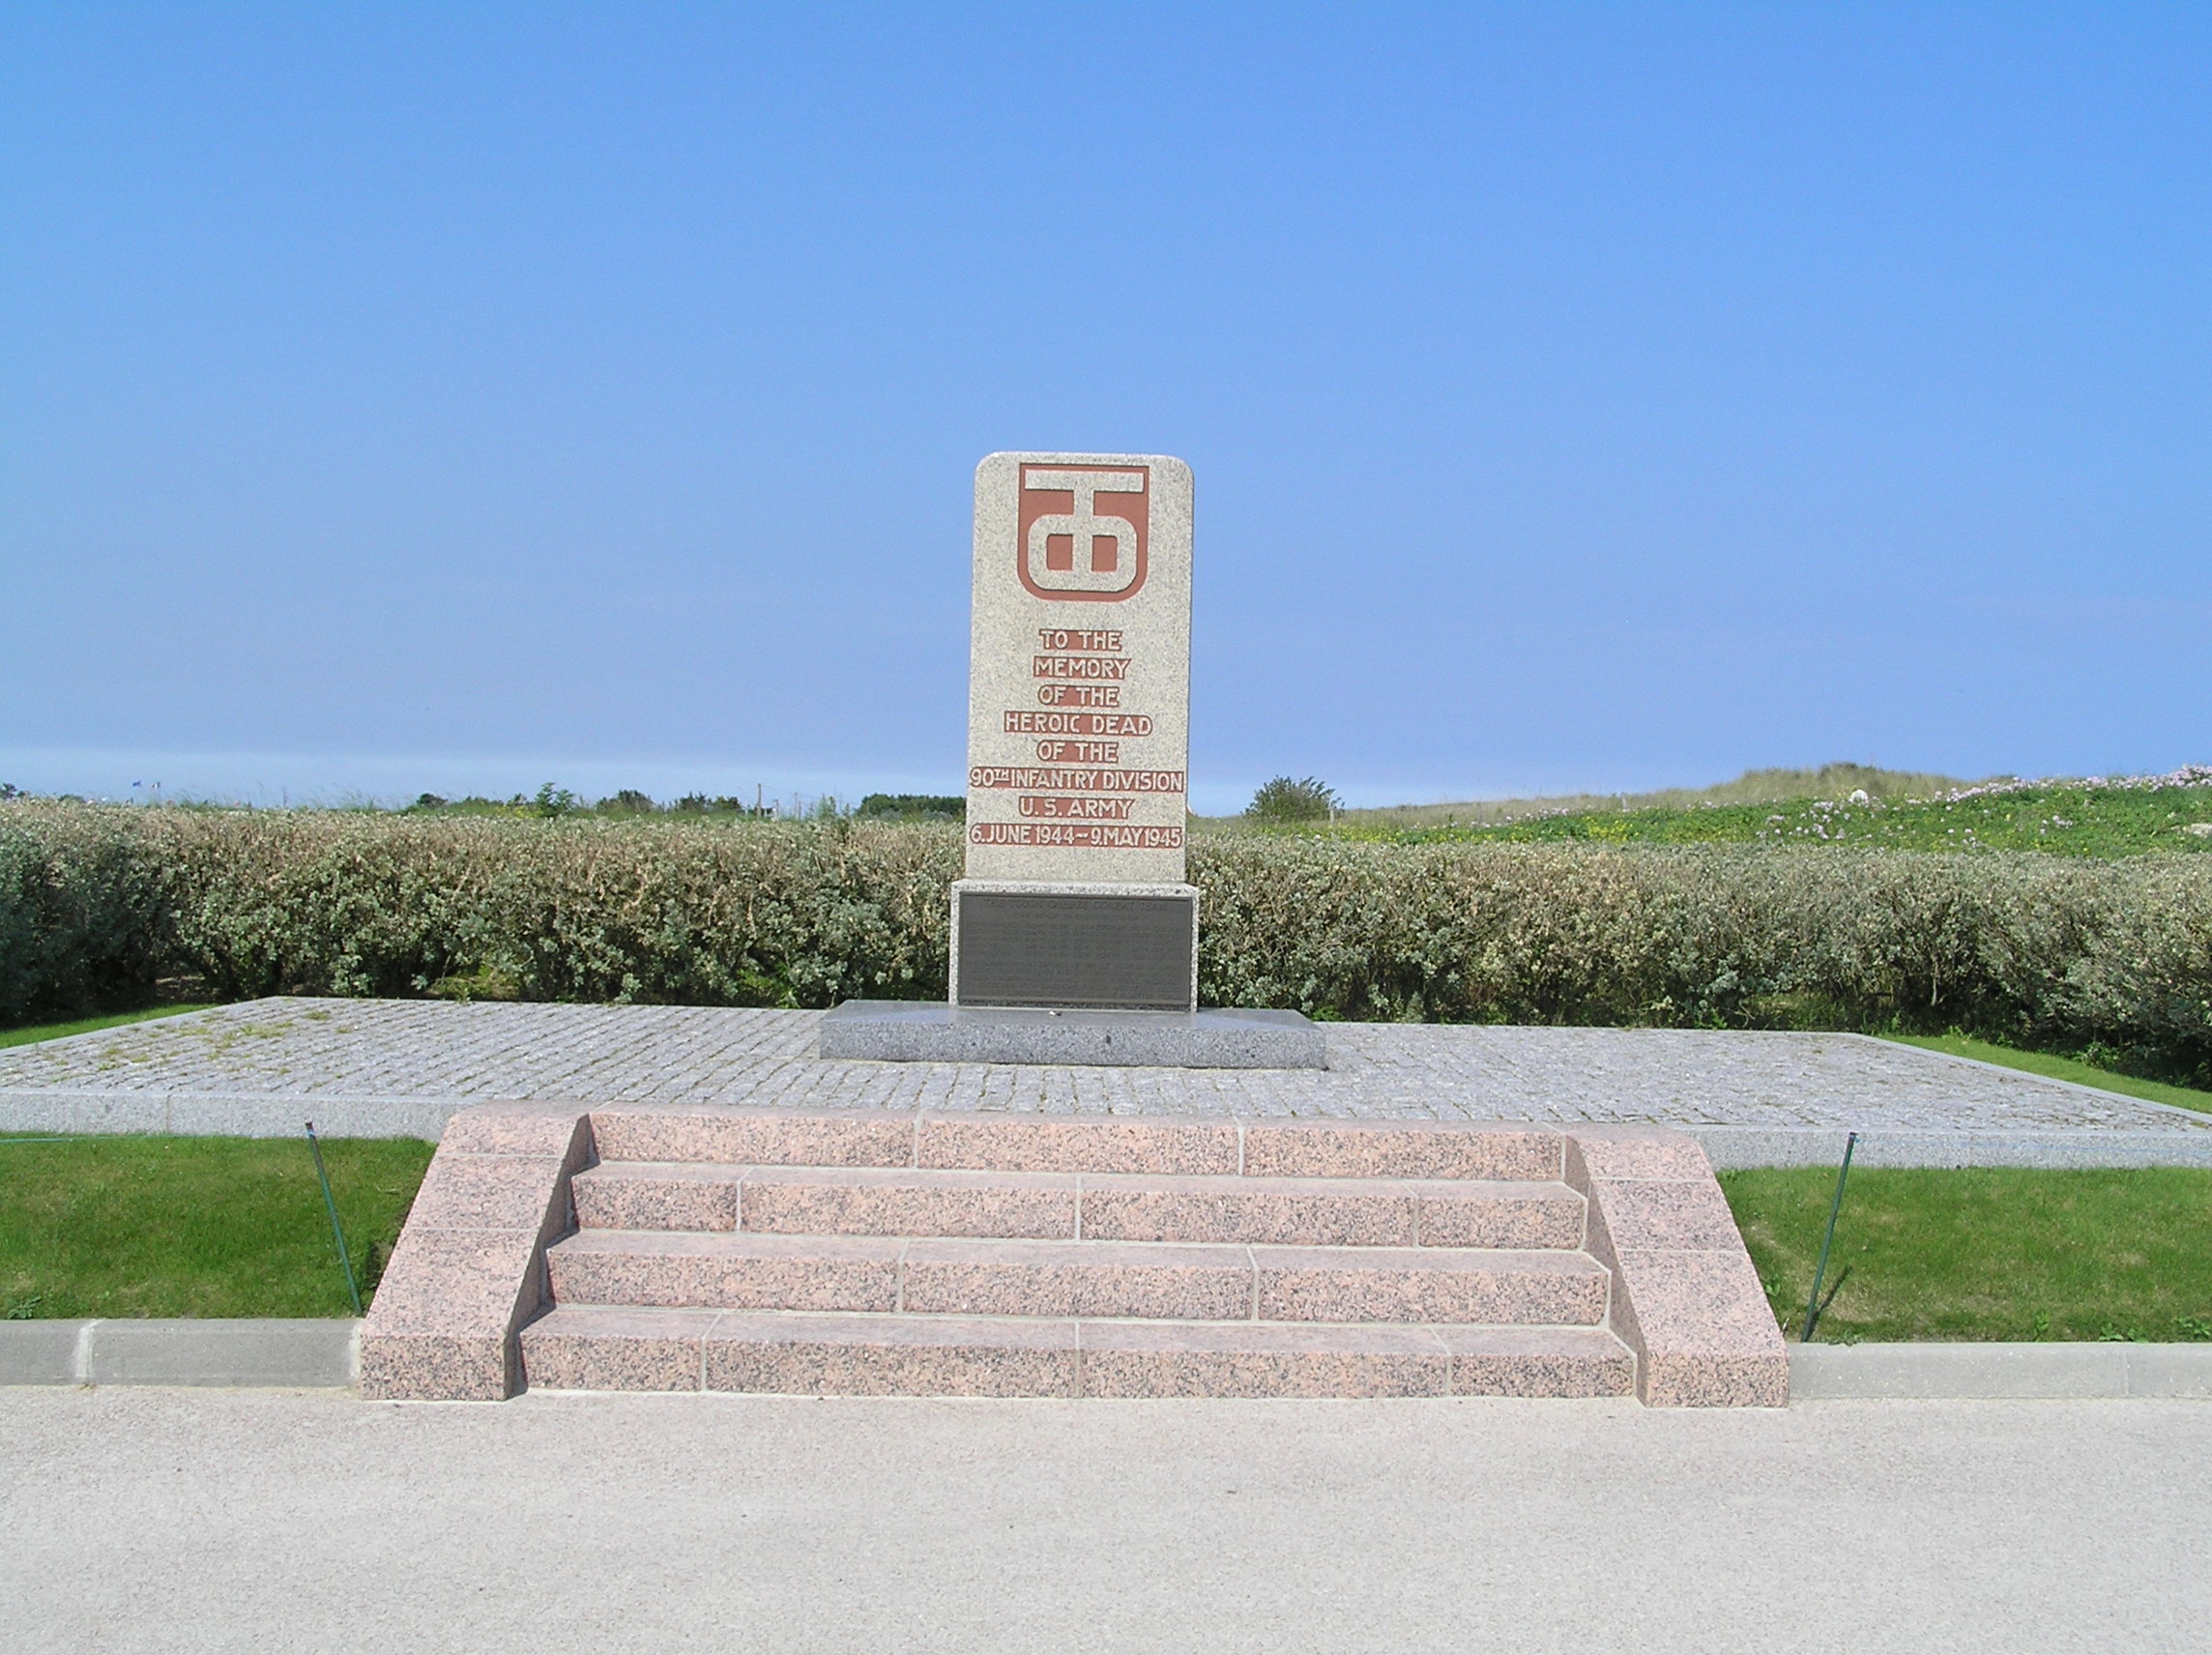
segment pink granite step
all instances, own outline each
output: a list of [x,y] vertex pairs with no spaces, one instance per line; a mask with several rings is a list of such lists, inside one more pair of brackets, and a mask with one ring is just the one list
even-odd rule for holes
[[1585,1234],[1586,1203],[1582,1195],[1560,1182],[1261,1177],[1227,1176],[1118,1175],[606,1161],[572,1179],[577,1221],[587,1229],[745,1230],[790,1234],[946,1235],[1236,1244],[1580,1248]]
[[1084,1238],[1295,1246],[1580,1248],[1585,1233],[1586,1203],[1563,1183],[1352,1178],[1085,1176],[1081,1188],[1082,1234]]
[[1076,1322],[1030,1319],[982,1320],[896,1316],[562,1306],[521,1330],[521,1350],[527,1380],[534,1387],[596,1390],[721,1390],[835,1395],[1073,1396],[1076,1392]]
[[577,1222],[583,1229],[725,1232],[738,1228],[738,1186],[746,1168],[709,1163],[611,1161],[575,1175],[569,1186]]
[[991,1172],[793,1168],[747,1168],[740,1183],[740,1229],[791,1234],[1074,1239],[1077,1234],[1079,1179],[1069,1175]]
[[894,1235],[964,1235],[1074,1238],[1078,1181],[1072,1176],[894,1169],[607,1161],[571,1180],[578,1224],[587,1229],[744,1231],[791,1234]]
[[1269,1321],[1386,1322],[1599,1325],[1606,1320],[1611,1272],[1582,1252],[1464,1249],[1305,1248],[1254,1247],[1256,1318]]
[[1621,1396],[1634,1392],[1634,1358],[1613,1334],[1597,1328],[1509,1328],[858,1315],[586,1307],[559,1307],[521,1330],[521,1356],[529,1385],[555,1389],[718,1390],[817,1394],[1026,1396]]
[[1724,1197],[1694,1142],[1649,1129],[1383,1122],[929,1115],[916,1110],[824,1113],[495,1104],[465,1111],[451,1122],[362,1332],[363,1394],[389,1398],[496,1398],[529,1379],[556,1386],[1034,1395],[1636,1394],[1657,1406],[1776,1406],[1787,1399],[1787,1355]]
[[908,1244],[898,1237],[794,1235],[691,1232],[583,1230],[546,1250],[549,1290],[556,1305],[571,1304],[888,1312],[899,1309],[901,1257]]
[[1605,1320],[1610,1276],[1584,1253],[1444,1249],[1312,1249],[1124,1242],[929,1238],[759,1234],[584,1231],[549,1248],[545,1259],[555,1303],[992,1316],[1594,1325]]
[[1035,1241],[984,1241],[934,1238],[910,1241],[904,1257],[901,1306],[907,1313],[1062,1318],[1082,1316],[1218,1319],[1249,1318],[1253,1308],[1254,1272],[1248,1249],[1237,1246],[1186,1247],[1140,1243]]
[[1079,1380],[1083,1395],[1098,1397],[1366,1397],[1464,1396],[1583,1397],[1630,1395],[1635,1389],[1634,1357],[1605,1328],[1444,1328],[1378,1324],[1218,1323],[1089,1321],[1079,1323]]
[[610,1107],[592,1112],[597,1150],[604,1161],[695,1162],[737,1166],[898,1167],[949,1170],[1320,1177],[1391,1177],[1550,1181],[1562,1177],[1564,1137],[1557,1129],[1524,1124],[1418,1121],[1244,1120],[1174,1117],[1081,1118],[1015,1115],[728,1110],[705,1105],[685,1108]]

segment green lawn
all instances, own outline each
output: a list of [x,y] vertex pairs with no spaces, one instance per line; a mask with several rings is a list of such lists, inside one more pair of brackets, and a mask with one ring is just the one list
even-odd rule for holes
[[208,1003],[167,1004],[140,1010],[122,1012],[64,1023],[28,1026],[0,1031],[0,1049],[102,1030],[208,1008]]
[[[2186,1169],[2090,1170],[1857,1168],[1850,1175],[1823,1294],[1836,1290],[1815,1335],[1820,1341],[2212,1340],[2212,1171]],[[1775,1313],[1792,1338],[1800,1328],[1836,1177],[1833,1168],[1740,1170],[1719,1176]]]
[[[106,1317],[339,1317],[352,1313],[306,1140],[115,1135],[53,1141],[0,1137],[0,1315],[8,1319]],[[396,1238],[435,1147],[416,1140],[324,1140],[324,1155],[364,1298]]]
[[2123,1075],[2074,1059],[2020,1050],[1957,1034],[1919,1036],[1891,1034],[1882,1036],[1903,1043],[2196,1111],[2212,1112],[2212,1091]]

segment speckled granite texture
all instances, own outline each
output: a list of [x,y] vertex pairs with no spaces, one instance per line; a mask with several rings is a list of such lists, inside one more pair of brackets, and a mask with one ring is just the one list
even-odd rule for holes
[[1569,1133],[1566,1142],[1566,1182],[1588,1200],[1586,1251],[1614,1273],[1610,1326],[1637,1355],[1637,1393],[1651,1406],[1786,1406],[1790,1390],[1787,1350],[1730,1210],[1698,1145],[1682,1136],[1626,1127],[1595,1127]]
[[857,1394],[1116,1396],[1618,1395],[1633,1389],[1653,1406],[1777,1406],[1788,1399],[1788,1358],[1721,1195],[1696,1144],[1654,1127],[1229,1118],[1074,1120],[1021,1114],[737,1112],[700,1103],[577,1113],[558,1104],[499,1102],[452,1118],[362,1335],[363,1391],[376,1399],[499,1400],[518,1388],[716,1389]]
[[2212,1118],[1850,1034],[1384,1025],[1329,1025],[1327,1071],[1166,1070],[831,1061],[811,1056],[820,1013],[750,1009],[271,1000],[0,1052],[0,1127],[28,1130],[294,1133],[310,1107],[319,1126],[341,1135],[439,1134],[453,1109],[492,1098],[554,1099],[589,1105],[704,1103],[843,1110],[929,1109],[1082,1116],[1212,1115],[1655,1123],[1691,1132],[1718,1166],[1835,1160],[1846,1129],[1869,1134],[1858,1154],[1864,1164],[2212,1164]]
[[515,1334],[546,1302],[542,1250],[570,1227],[569,1179],[593,1155],[588,1118],[569,1109],[494,1105],[455,1117],[426,1175],[363,1326],[360,1345],[360,1381],[364,1397],[386,1400],[502,1400],[519,1388],[520,1375]]

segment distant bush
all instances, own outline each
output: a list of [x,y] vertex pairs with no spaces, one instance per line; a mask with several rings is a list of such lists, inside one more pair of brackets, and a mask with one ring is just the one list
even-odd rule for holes
[[[2212,857],[2148,857],[2108,861],[2021,854],[1947,855],[1828,847],[1460,843],[1411,846],[1225,833],[1193,838],[1189,876],[1202,888],[1201,994],[1208,1003],[1291,1006],[1326,1018],[1715,1027],[1959,1028],[2024,1045],[2103,1051],[2141,1072],[2212,1080]],[[458,979],[494,979],[528,999],[824,1006],[847,997],[936,998],[946,986],[946,887],[962,869],[961,832],[944,823],[492,817],[160,809],[11,801],[0,805],[0,1022],[82,1009],[146,991],[159,975],[200,974],[215,994],[425,995]]]
[[774,805],[757,802],[750,803],[734,796],[712,797],[691,793],[681,798],[667,808],[673,813],[694,815],[722,815],[768,820],[777,814]]
[[966,800],[965,796],[929,796],[870,794],[862,798],[856,814],[863,818],[906,818],[965,820]]
[[1338,802],[1333,790],[1312,776],[1295,780],[1286,775],[1272,778],[1259,788],[1245,812],[1246,816],[1259,822],[1275,823],[1309,821],[1328,818]]

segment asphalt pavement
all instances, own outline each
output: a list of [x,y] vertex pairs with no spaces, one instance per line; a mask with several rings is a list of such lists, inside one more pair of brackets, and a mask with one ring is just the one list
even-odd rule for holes
[[1663,1411],[1594,1402],[1027,1402],[532,1395],[505,1405],[372,1405],[342,1393],[98,1387],[0,1389],[0,1642],[10,1650],[622,1651],[1364,1650],[1912,1651],[2200,1650],[2212,1643],[2211,1401],[1813,1402],[1783,1410]]

